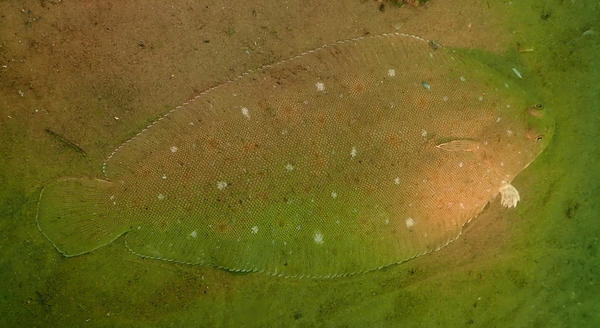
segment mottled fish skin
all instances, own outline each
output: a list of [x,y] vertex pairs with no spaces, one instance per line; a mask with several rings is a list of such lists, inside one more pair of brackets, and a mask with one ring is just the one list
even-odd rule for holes
[[[526,112],[531,100],[524,91],[511,88],[486,66],[443,47],[433,48],[422,38],[398,33],[343,40],[255,70],[207,90],[162,117],[111,153],[102,169],[112,186],[101,193],[98,207],[117,228],[112,233],[127,231],[126,242],[130,250],[140,256],[176,262],[213,266],[235,271],[258,271],[288,277],[336,277],[359,273],[407,260],[441,248],[459,237],[463,225],[477,215],[492,198],[541,152],[543,145],[530,136],[543,134],[547,124]],[[60,250],[60,223],[40,217],[41,228]]]

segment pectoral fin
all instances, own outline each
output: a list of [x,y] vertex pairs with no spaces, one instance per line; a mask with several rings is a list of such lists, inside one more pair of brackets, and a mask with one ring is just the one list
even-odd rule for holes
[[450,140],[446,139],[444,140],[440,140],[436,145],[436,147],[443,150],[452,152],[459,151],[472,152],[478,150],[480,146],[480,142],[474,139],[468,139],[454,139]]

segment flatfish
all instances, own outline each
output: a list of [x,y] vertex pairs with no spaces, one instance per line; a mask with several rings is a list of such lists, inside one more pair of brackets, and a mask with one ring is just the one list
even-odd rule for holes
[[65,178],[45,187],[39,198],[37,226],[59,252],[68,257],[88,253],[123,236],[127,248],[140,257],[247,272],[261,272],[288,277],[332,278],[356,274],[412,259],[444,247],[459,237],[464,226],[500,194],[503,206],[515,207],[520,193],[510,184],[516,175],[531,163],[547,144],[553,124],[541,108],[533,107],[534,97],[501,74],[463,53],[411,35],[392,33],[338,41],[250,71],[208,89],[173,109],[115,149],[102,165],[102,178]]

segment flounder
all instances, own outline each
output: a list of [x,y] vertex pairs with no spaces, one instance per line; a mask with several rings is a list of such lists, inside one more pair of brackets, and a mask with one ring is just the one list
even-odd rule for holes
[[364,272],[408,260],[444,247],[459,237],[463,227],[500,193],[503,206],[515,207],[520,196],[510,182],[543,150],[553,124],[541,110],[533,107],[530,95],[489,67],[458,52],[410,35],[392,33],[339,41],[248,72],[205,91],[172,110],[115,149],[103,163],[103,178],[65,178],[45,187],[40,196],[37,219],[39,229],[63,256],[75,256],[92,251],[124,235],[126,247],[141,257],[198,265],[208,265],[233,271],[263,272],[286,277],[332,278]]

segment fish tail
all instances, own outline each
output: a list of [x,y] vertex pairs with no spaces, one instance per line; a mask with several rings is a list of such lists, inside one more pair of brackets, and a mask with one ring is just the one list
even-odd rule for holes
[[39,230],[64,257],[71,257],[84,254],[109,244],[128,230],[127,226],[114,215],[115,203],[111,194],[113,183],[105,180],[85,178],[63,178],[43,188],[39,196],[36,217],[36,223]]

